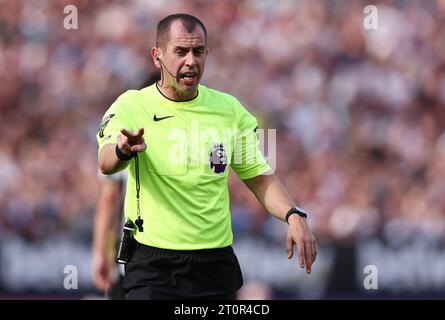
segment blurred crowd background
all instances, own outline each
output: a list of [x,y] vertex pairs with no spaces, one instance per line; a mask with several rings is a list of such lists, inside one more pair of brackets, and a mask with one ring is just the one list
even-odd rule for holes
[[[285,0],[203,1],[194,0],[112,1],[108,0],[36,1],[0,0],[0,296],[73,295],[62,288],[64,264],[76,264],[83,275],[83,293],[94,294],[90,271],[92,222],[98,191],[96,133],[104,112],[118,96],[128,89],[139,89],[155,70],[148,53],[154,44],[156,23],[165,16],[177,12],[190,13],[200,18],[208,28],[210,52],[202,84],[235,95],[259,120],[261,129],[276,129],[277,153],[277,173],[299,205],[311,212],[309,222],[320,244],[320,254],[310,277],[286,259],[285,246],[286,224],[271,218],[237,178],[231,175],[232,215],[236,249],[244,272],[246,285],[239,298],[302,298],[390,296],[445,296],[445,178],[445,0],[412,1]],[[377,265],[381,288],[372,292],[363,289],[363,265]],[[363,7],[372,3],[378,8],[378,30],[365,30]],[[64,7],[70,3],[78,8],[78,30],[64,29]],[[44,272],[57,274],[57,282]]]

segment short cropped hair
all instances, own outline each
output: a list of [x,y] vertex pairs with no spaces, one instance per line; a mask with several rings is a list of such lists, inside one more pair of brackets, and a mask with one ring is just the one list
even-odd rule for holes
[[183,13],[179,13],[177,14],[173,14],[168,16],[164,18],[159,22],[157,26],[156,45],[158,47],[162,47],[164,48],[169,39],[170,27],[173,22],[177,20],[181,21],[186,31],[190,33],[194,31],[197,25],[201,27],[204,33],[205,37],[205,42],[207,45],[207,31],[203,23],[197,18],[191,15]]

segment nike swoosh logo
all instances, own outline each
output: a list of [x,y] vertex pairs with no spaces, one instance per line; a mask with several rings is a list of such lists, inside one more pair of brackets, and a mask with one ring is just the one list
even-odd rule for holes
[[157,117],[156,114],[153,116],[153,119],[154,121],[158,121],[173,117],[175,116],[173,116]]

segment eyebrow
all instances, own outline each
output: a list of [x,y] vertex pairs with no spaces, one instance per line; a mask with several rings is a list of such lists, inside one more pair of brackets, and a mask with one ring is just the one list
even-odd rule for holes
[[[180,50],[183,51],[188,51],[189,49],[189,47],[176,46],[175,48],[174,46],[174,51]],[[193,50],[200,49],[205,49],[205,46],[201,45],[199,46],[193,47]]]

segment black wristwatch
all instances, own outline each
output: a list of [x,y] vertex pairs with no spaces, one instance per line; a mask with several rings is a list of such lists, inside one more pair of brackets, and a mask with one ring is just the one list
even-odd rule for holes
[[294,214],[298,214],[300,216],[304,218],[307,218],[307,212],[301,208],[297,207],[293,207],[287,212],[286,217],[286,222],[289,223],[288,220],[290,216],[290,215]]
[[119,148],[117,144],[116,143],[115,152],[117,157],[122,161],[128,161],[135,157],[135,153],[131,153],[130,155],[124,154]]

